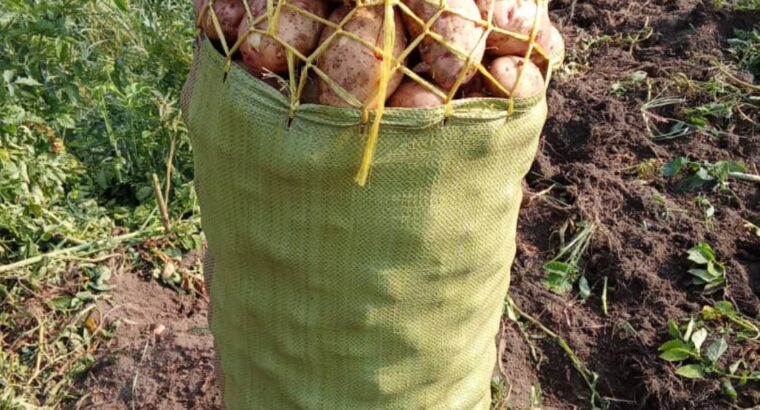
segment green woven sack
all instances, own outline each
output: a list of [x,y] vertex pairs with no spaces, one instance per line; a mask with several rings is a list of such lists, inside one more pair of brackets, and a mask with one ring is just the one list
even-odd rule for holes
[[383,117],[369,185],[360,189],[353,181],[365,144],[366,131],[360,110],[303,104],[290,121],[288,100],[272,88],[234,65],[225,77],[225,59],[205,40],[196,53],[194,66],[183,95],[186,119],[192,140],[203,225],[213,259],[213,279],[209,284],[213,316],[210,323],[220,359],[226,409],[489,409],[490,381],[497,355],[494,342],[509,282],[509,272],[515,251],[516,223],[522,196],[521,183],[534,158],[547,109],[544,97],[516,103],[514,114],[507,116],[507,101],[495,99],[455,100],[453,115],[444,122],[444,109],[387,109]]

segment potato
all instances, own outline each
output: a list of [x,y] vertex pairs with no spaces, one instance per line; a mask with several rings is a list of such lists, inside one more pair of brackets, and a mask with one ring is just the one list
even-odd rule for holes
[[[550,57],[557,58],[563,58],[565,51],[565,45],[563,37],[557,28],[552,25],[549,30],[549,35],[545,36],[540,44],[543,49]],[[546,59],[538,54],[534,54],[531,58],[534,63],[544,71],[548,68]]]
[[[488,70],[491,74],[507,91],[511,91],[512,95],[516,98],[528,98],[540,94],[544,89],[544,79],[541,72],[537,66],[521,57],[513,56],[506,56],[497,58],[489,65]],[[492,94],[498,97],[507,97],[492,81],[486,81],[486,86]],[[519,83],[515,89],[515,84],[519,71],[524,65],[524,71]]]
[[429,108],[439,106],[445,102],[439,96],[420,84],[413,80],[406,80],[397,89],[388,102],[388,106],[393,107],[422,108]]
[[[532,0],[476,0],[483,20],[487,20],[490,6],[494,3],[493,18],[492,23],[497,27],[508,31],[525,35],[530,35],[534,23],[534,19],[538,18],[538,29],[535,41],[539,44],[548,37],[551,24],[549,17],[547,4],[537,4]],[[487,48],[490,53],[500,56],[511,55],[517,55],[524,56],[528,49],[528,42],[500,33],[490,32],[487,42]]]
[[[377,94],[380,84],[381,68],[383,63],[382,56],[360,43],[346,36],[337,35],[318,59],[318,68],[368,108],[375,108],[377,104]],[[348,22],[343,26],[343,30],[365,39],[379,48],[383,48],[383,34],[384,10],[382,5],[359,8]],[[319,100],[322,104],[341,107],[350,107],[351,105],[333,91],[327,83],[320,79],[319,84]],[[407,44],[406,36],[398,12],[395,12],[395,43],[393,49],[394,56],[399,56]],[[388,81],[387,96],[395,91],[402,79],[402,72],[396,71]],[[342,5],[331,14],[330,20],[336,23],[340,22],[351,9]],[[319,43],[324,42],[334,31],[330,28],[326,28]]]
[[[240,51],[246,64],[252,73],[260,73],[268,71],[279,73],[288,71],[286,50],[278,41],[269,36],[258,33],[248,33],[240,47]],[[280,11],[277,27],[277,37],[297,50],[307,57],[317,46],[320,35],[323,28],[323,24],[312,18],[289,8],[283,7]],[[326,0],[288,0],[288,4],[323,18],[327,16],[328,8]],[[249,5],[254,19],[266,14],[267,0],[250,0]],[[245,36],[249,28],[249,22],[247,18],[240,25],[238,35]],[[268,21],[263,21],[256,26],[264,31],[268,26]]]
[[[470,55],[474,63],[478,63],[482,60],[485,50],[485,42],[480,40],[486,28],[476,23],[449,12],[445,12],[431,25],[431,31],[437,33],[449,44]],[[442,88],[449,89],[454,86],[457,76],[465,67],[466,61],[427,35],[420,44],[419,49],[420,55],[424,64],[422,71],[427,71],[432,79]],[[440,9],[424,0],[403,0],[406,5],[422,20],[426,22]],[[480,19],[480,13],[473,0],[447,0],[448,7],[469,18],[475,20]],[[409,16],[404,14],[406,26],[412,37],[417,38],[422,32],[422,27]],[[477,68],[472,64],[467,70],[464,76],[463,82],[469,81],[476,72]]]
[[[238,27],[246,12],[242,0],[215,0],[213,8],[224,36],[230,47],[237,39]],[[206,10],[204,17],[199,23],[201,30],[205,33],[207,37],[213,40],[220,40],[219,34],[214,26],[211,14],[211,10]],[[199,17],[203,9],[207,7],[209,0],[195,0],[194,9],[196,17]]]

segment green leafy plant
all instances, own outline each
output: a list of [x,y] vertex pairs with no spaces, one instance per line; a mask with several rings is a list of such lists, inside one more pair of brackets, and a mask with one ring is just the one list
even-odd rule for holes
[[[760,28],[749,31],[735,30],[734,38],[729,39],[726,51],[731,57],[730,61],[712,60],[710,69],[715,72],[704,81],[698,81],[682,73],[674,73],[668,82],[655,85],[663,87],[652,91],[653,84],[648,83],[647,97],[641,107],[641,115],[648,133],[653,140],[664,140],[684,137],[698,133],[714,137],[725,135],[750,135],[760,130],[760,102],[757,98],[757,80],[760,76]],[[734,11],[747,12],[759,11],[758,0],[722,1],[715,2],[730,6]],[[715,7],[723,7],[718,3]]]
[[531,387],[529,398],[529,405],[528,410],[541,410],[541,403],[543,399],[542,394],[542,389],[540,383],[534,383]]
[[[760,371],[751,369],[747,361],[742,358],[734,360],[727,366],[721,360],[729,350],[731,342],[739,343],[760,337],[757,327],[749,320],[738,313],[730,302],[721,301],[712,306],[703,307],[700,319],[692,318],[682,325],[671,319],[667,323],[669,339],[658,348],[659,357],[667,362],[678,363],[674,373],[688,379],[703,379],[711,377],[718,377],[722,379],[722,386],[725,396],[735,400],[738,395],[734,386],[735,381],[740,387],[750,382],[760,382]],[[720,324],[717,328],[711,326],[712,322]]]
[[688,250],[688,259],[693,262],[692,266],[687,272],[693,276],[691,284],[704,287],[705,294],[711,294],[722,290],[726,284],[725,266],[717,260],[712,248],[707,243],[701,242]]
[[648,74],[644,71],[639,71],[641,70],[633,72],[624,78],[614,82],[610,86],[610,92],[617,97],[621,97],[642,83],[647,80]]
[[580,295],[584,300],[590,296],[590,288],[586,279],[582,274],[581,268],[583,256],[591,243],[596,227],[595,223],[582,221],[574,225],[574,235],[569,241],[565,242],[565,235],[572,224],[568,221],[559,230],[561,246],[557,256],[542,267],[547,275],[541,282],[551,291],[558,294],[566,294],[570,292],[576,282],[578,282]]
[[677,189],[683,191],[688,191],[700,189],[711,189],[724,191],[729,189],[729,177],[733,176],[737,173],[742,173],[746,172],[746,168],[742,163],[735,161],[721,161],[714,163],[692,161],[685,157],[679,157],[663,165],[663,175],[669,178],[673,178],[681,174],[685,175],[675,184]]
[[[674,320],[668,320],[668,329],[671,339],[659,347],[660,358],[670,362],[681,362],[691,358],[697,359],[701,359],[701,348],[707,337],[708,333],[706,329],[698,325],[692,317],[683,330]],[[691,376],[693,367],[679,367],[676,371],[677,374],[692,378]]]
[[688,379],[703,379],[713,374],[720,376],[726,376],[723,386],[727,396],[734,399],[738,396],[730,380],[734,373],[725,373],[719,366],[718,361],[726,352],[729,346],[724,337],[716,338],[706,349],[702,348],[708,336],[708,331],[703,327],[698,326],[694,319],[690,319],[685,329],[680,328],[673,320],[668,320],[668,328],[671,339],[659,347],[660,358],[669,362],[677,362],[682,363],[675,369],[675,374]]
[[507,387],[507,382],[501,377],[497,376],[492,378],[491,383],[491,410],[502,410],[507,408],[507,402],[509,398],[508,396],[511,389]]
[[718,301],[712,306],[704,306],[701,313],[703,321],[719,323],[724,330],[735,333],[738,341],[753,340],[751,341],[760,340],[760,331],[756,325],[749,319],[736,310],[731,302],[725,301]]
[[[756,81],[760,76],[760,29],[755,29],[751,31],[735,30],[736,37],[728,40],[729,46],[728,50],[740,68],[747,71],[753,75]],[[750,0],[754,2],[754,11],[760,11],[760,1],[756,0]],[[743,1],[749,9],[749,1]]]
[[694,203],[699,207],[702,212],[702,217],[703,223],[708,230],[712,231],[716,228],[713,220],[715,213],[715,208],[710,201],[705,195],[699,195],[694,198]]
[[[195,195],[192,186],[192,159],[187,133],[180,116],[179,91],[189,69],[194,28],[190,1],[7,0],[0,2],[0,116],[0,408],[58,408],[77,395],[72,388],[75,379],[93,363],[96,350],[109,335],[108,324],[98,320],[96,300],[108,297],[110,271],[98,253],[137,253],[145,237],[164,232],[162,245],[184,251],[199,247],[201,240]],[[162,197],[168,199],[172,230],[164,231],[150,179],[154,172],[167,180]],[[184,288],[200,272],[183,272],[176,286]],[[132,258],[131,267],[141,262],[140,258]]]

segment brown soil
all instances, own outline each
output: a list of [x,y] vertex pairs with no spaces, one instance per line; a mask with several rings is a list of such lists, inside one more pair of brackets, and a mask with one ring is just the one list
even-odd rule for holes
[[133,272],[123,272],[110,282],[114,286],[112,298],[99,304],[99,312],[108,312],[107,321],[118,324],[114,337],[106,347],[102,348],[94,366],[80,383],[80,390],[85,396],[71,407],[89,409],[221,409],[220,395],[214,379],[213,342],[207,324],[207,304],[201,297],[181,294],[162,286],[156,281]]
[[[592,49],[584,74],[555,79],[549,93],[550,114],[538,158],[526,182],[512,292],[516,304],[565,338],[583,362],[599,374],[598,391],[610,399],[612,409],[730,409],[717,380],[692,382],[674,376],[673,367],[657,358],[657,347],[666,340],[666,320],[694,317],[708,300],[687,285],[685,250],[705,239],[726,264],[729,285],[727,296],[744,313],[757,319],[760,314],[760,240],[743,227],[743,219],[760,222],[760,191],[757,185],[734,182],[735,196],[706,192],[716,208],[714,231],[706,229],[692,195],[676,191],[672,183],[655,174],[643,177],[635,172],[635,166],[647,160],[667,161],[681,155],[707,160],[736,159],[756,167],[760,138],[738,119],[731,134],[715,137],[699,135],[657,143],[648,137],[640,111],[646,90],[638,89],[619,98],[610,94],[609,85],[637,70],[646,71],[655,88],[677,72],[702,82],[715,73],[708,69],[710,58],[722,58],[726,40],[734,28],[747,29],[760,22],[760,17],[717,12],[695,0],[656,0],[629,2],[616,0],[552,1],[552,14],[568,40],[568,48],[579,53],[581,43],[595,36],[634,32],[652,26],[652,35],[635,45],[613,40]],[[82,384],[89,397],[81,402],[85,408],[130,408],[133,399],[137,408],[219,408],[219,395],[213,383],[212,341],[206,330],[206,304],[201,299],[182,295],[126,272],[117,278],[111,304],[123,307],[113,312],[112,319],[127,319],[137,324],[124,323]],[[540,382],[543,394],[543,409],[588,408],[589,390],[561,349],[550,338],[532,339],[540,363],[531,358],[531,347],[510,322],[505,329],[505,373],[511,386],[510,405],[526,406],[531,385]],[[540,282],[542,264],[554,256],[558,243],[557,231],[566,220],[592,220],[600,225],[584,269],[593,293],[584,304],[575,295],[558,296],[548,292]],[[760,404],[760,387],[750,385],[740,389],[740,405]],[[599,296],[605,276],[609,281],[609,315],[603,315]],[[653,196],[664,193],[671,208],[682,209],[664,217]],[[153,330],[159,323],[167,329],[157,337]],[[756,346],[754,352],[740,352],[747,358],[760,356]],[[696,93],[685,96],[697,104],[701,97]],[[729,354],[739,355],[733,346]]]
[[[678,72],[698,81],[705,81],[716,72],[708,69],[710,58],[721,58],[727,36],[733,35],[733,29],[747,29],[760,22],[760,16],[716,12],[695,0],[628,2],[609,0],[574,1],[560,0],[552,2],[553,13],[573,50],[590,37],[640,31],[647,23],[654,29],[652,36],[633,47],[613,41],[594,49],[588,57],[589,69],[581,76],[557,78],[549,91],[550,114],[539,156],[527,181],[527,194],[521,214],[520,243],[511,293],[518,306],[564,337],[582,360],[599,375],[598,392],[613,399],[610,407],[625,409],[730,409],[717,380],[692,382],[673,375],[674,367],[657,358],[657,347],[667,340],[666,320],[694,317],[708,301],[695,289],[687,286],[685,251],[701,240],[709,242],[721,260],[726,262],[729,286],[727,297],[744,313],[757,319],[760,307],[760,240],[743,227],[744,220],[760,221],[760,192],[757,185],[734,183],[736,196],[705,192],[716,208],[715,231],[707,230],[693,201],[695,194],[675,191],[673,183],[656,174],[646,177],[637,174],[635,166],[647,160],[667,161],[679,156],[715,161],[734,158],[756,168],[760,138],[739,120],[732,134],[718,138],[698,135],[658,143],[649,138],[639,109],[646,98],[645,89],[618,98],[610,94],[609,85],[637,70],[645,71],[656,87]],[[515,404],[525,404],[531,383],[541,382],[545,407],[561,409],[588,408],[588,389],[565,355],[549,338],[536,341],[544,357],[537,367],[514,325],[507,325],[511,332],[505,359]],[[543,264],[557,253],[559,228],[566,220],[581,218],[599,223],[600,229],[590,250],[585,272],[593,294],[584,304],[575,296],[561,297],[548,292],[540,282]],[[740,390],[740,405],[760,404],[760,387],[750,385]],[[652,199],[658,192],[668,197],[669,207],[683,209],[663,218],[661,206]],[[602,313],[600,297],[604,276],[609,280],[609,316]],[[571,187],[536,195],[554,184]],[[699,103],[700,95],[684,95],[692,103]],[[757,345],[745,357],[757,357]]]

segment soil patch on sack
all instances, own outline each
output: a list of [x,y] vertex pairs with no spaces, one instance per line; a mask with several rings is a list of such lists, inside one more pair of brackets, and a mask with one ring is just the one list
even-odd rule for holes
[[[627,2],[605,0],[579,1],[552,1],[552,15],[569,41],[571,66],[555,78],[549,92],[549,115],[538,156],[526,185],[511,292],[516,305],[562,336],[582,361],[599,375],[596,390],[609,399],[610,408],[633,409],[726,409],[733,404],[722,392],[720,377],[695,382],[674,375],[675,366],[659,359],[657,348],[668,340],[667,319],[681,320],[699,316],[702,307],[711,303],[697,288],[689,285],[687,250],[700,241],[708,242],[726,267],[728,285],[725,296],[744,314],[757,320],[760,301],[759,238],[744,224],[760,220],[758,184],[731,181],[732,195],[710,191],[682,192],[659,172],[662,164],[680,156],[703,161],[742,160],[755,174],[760,138],[747,120],[735,117],[726,132],[712,134],[700,131],[679,138],[655,140],[648,130],[641,107],[660,93],[682,98],[684,102],[657,109],[656,125],[666,132],[685,105],[697,106],[710,100],[700,89],[673,89],[674,77],[704,84],[720,73],[711,63],[726,59],[727,39],[735,36],[734,29],[751,30],[760,20],[757,14],[716,10],[696,0]],[[531,326],[522,338],[517,324],[506,320],[509,335],[503,362],[512,405],[529,406],[530,388],[540,382],[543,408],[569,409],[588,408],[590,389],[555,342]],[[580,220],[596,223],[597,229],[582,270],[592,292],[586,302],[579,299],[577,287],[568,296],[551,293],[541,282],[546,275],[541,267],[557,254],[562,226],[569,223],[568,234]],[[738,405],[748,406],[760,403],[760,390],[756,384],[739,389]],[[727,354],[734,358],[757,358],[758,344],[732,346]],[[711,229],[705,222],[703,209],[694,200],[701,193],[716,207]],[[604,314],[600,298],[606,277],[608,312]],[[645,73],[646,80],[634,83],[634,72]]]

